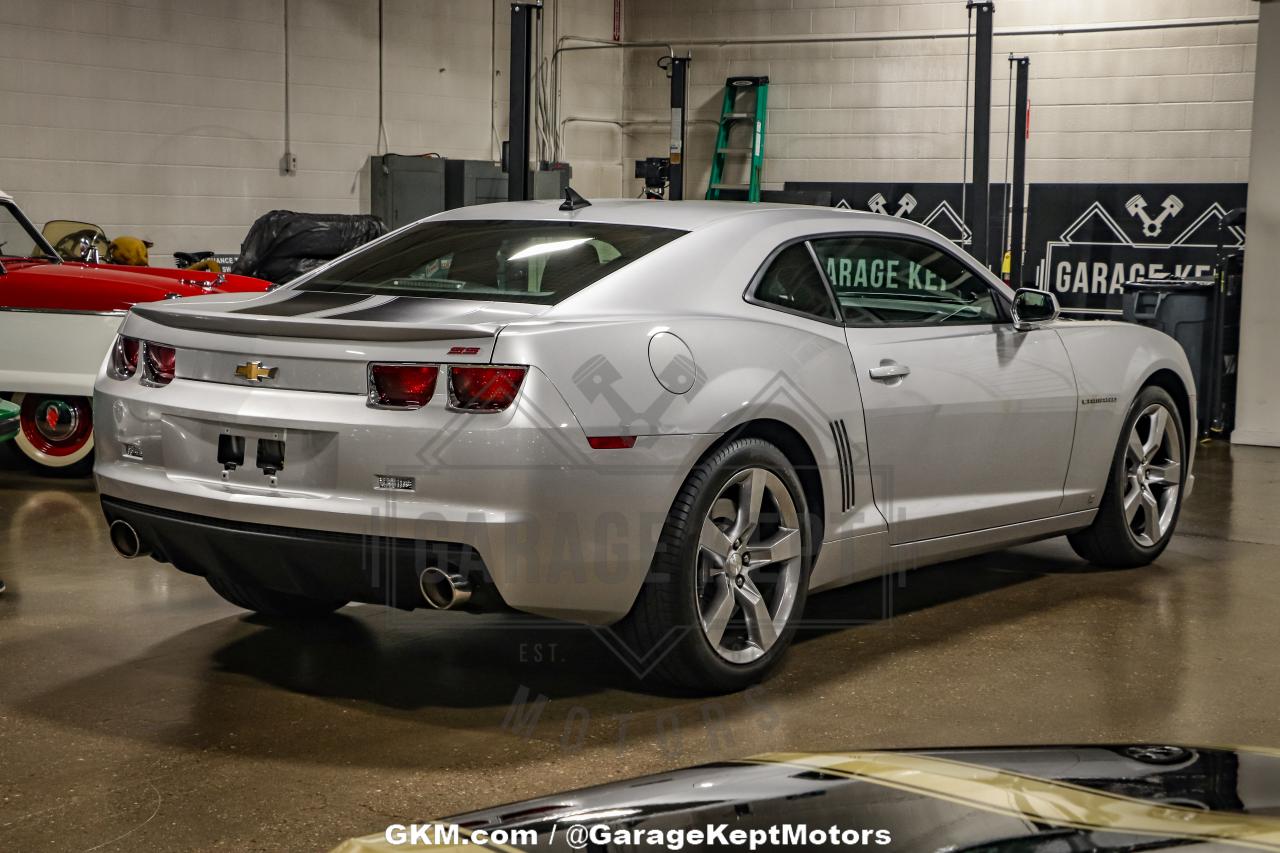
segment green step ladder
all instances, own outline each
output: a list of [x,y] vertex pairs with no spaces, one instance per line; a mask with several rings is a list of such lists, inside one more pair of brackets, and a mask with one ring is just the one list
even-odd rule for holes
[[[750,202],[759,202],[769,81],[768,76],[737,76],[728,78],[726,82],[709,184],[705,199],[720,200],[722,190],[746,190]],[[726,159],[730,155],[749,157],[749,183],[725,183]],[[745,121],[750,123],[749,144],[731,142],[731,131]],[[751,105],[739,103],[747,93],[754,93],[754,101]]]

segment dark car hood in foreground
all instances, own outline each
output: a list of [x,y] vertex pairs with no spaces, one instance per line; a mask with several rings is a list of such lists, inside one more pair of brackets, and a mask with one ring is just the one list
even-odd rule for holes
[[[779,753],[675,771],[441,819],[438,823],[457,824],[463,831],[532,828],[539,832],[538,850],[571,850],[565,831],[573,824],[601,824],[634,830],[690,829],[719,824],[747,830],[802,824],[810,828],[889,830],[893,842],[879,846],[874,840],[857,848],[902,851],[1040,851],[1185,849],[1280,849],[1280,752],[1158,745],[1124,745],[857,752],[849,753]],[[346,842],[343,853],[395,849],[380,834]],[[609,850],[666,848],[612,844]]]

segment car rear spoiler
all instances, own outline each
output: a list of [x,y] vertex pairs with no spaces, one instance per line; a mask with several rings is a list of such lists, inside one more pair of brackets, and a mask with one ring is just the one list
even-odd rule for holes
[[138,304],[131,310],[135,315],[164,326],[202,332],[274,337],[393,342],[434,341],[458,339],[495,338],[500,326],[485,324],[436,324],[432,325],[344,320],[304,319],[247,314],[179,312]]

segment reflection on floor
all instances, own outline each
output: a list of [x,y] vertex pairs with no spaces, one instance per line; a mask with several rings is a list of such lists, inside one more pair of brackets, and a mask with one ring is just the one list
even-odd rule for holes
[[1280,451],[1216,445],[1201,455],[1198,486],[1174,542],[1158,565],[1139,571],[1099,571],[1083,565],[1061,539],[924,570],[815,597],[805,631],[779,675],[755,691],[715,700],[649,694],[636,689],[624,665],[591,630],[527,620],[353,607],[302,631],[260,623],[222,602],[199,580],[148,560],[125,562],[110,552],[91,482],[28,476],[6,458],[0,471],[0,571],[11,590],[0,601],[0,837],[10,850],[324,849],[344,837],[381,830],[388,822],[433,816],[675,766],[769,750],[1096,741],[1171,741],[1279,746],[1280,586],[1275,576],[1280,543]]

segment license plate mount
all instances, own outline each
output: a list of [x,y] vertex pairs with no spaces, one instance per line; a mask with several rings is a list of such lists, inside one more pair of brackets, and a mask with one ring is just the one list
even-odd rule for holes
[[273,476],[283,469],[285,464],[285,443],[284,439],[266,438],[258,438],[255,459],[255,464],[266,476]]

